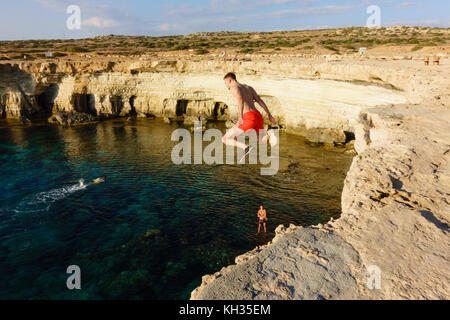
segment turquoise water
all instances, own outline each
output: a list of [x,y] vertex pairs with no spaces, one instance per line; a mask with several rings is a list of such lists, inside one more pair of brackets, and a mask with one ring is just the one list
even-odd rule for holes
[[[200,284],[202,275],[215,272],[234,261],[234,257],[271,240],[277,225],[290,223],[309,225],[328,221],[331,216],[338,217],[340,209],[340,196],[344,178],[353,158],[340,152],[309,146],[300,137],[281,134],[280,141],[281,168],[277,176],[260,176],[258,165],[173,165],[169,156],[175,143],[170,141],[170,135],[177,125],[168,125],[156,120],[130,122],[114,121],[69,128],[45,125],[22,126],[0,123],[0,174],[2,188],[0,194],[0,299],[187,299],[194,288]],[[81,290],[70,291],[66,287],[68,265],[78,265],[81,269]],[[268,209],[268,234],[257,234],[257,209],[262,202]],[[106,183],[79,187],[78,180],[83,177],[87,182],[99,176],[107,176]]]

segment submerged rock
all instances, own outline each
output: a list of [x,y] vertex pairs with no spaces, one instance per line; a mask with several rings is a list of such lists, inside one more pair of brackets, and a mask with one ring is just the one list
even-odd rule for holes
[[20,116],[19,121],[20,121],[24,124],[30,124],[31,122],[29,118],[28,120],[28,118],[24,116]]
[[309,142],[316,143],[339,144],[344,144],[347,138],[345,132],[339,129],[323,128],[315,128],[311,129],[308,129],[306,133],[306,138]]
[[229,120],[225,122],[226,129],[227,127],[228,129],[233,127],[235,124],[233,121]]
[[186,125],[194,125],[199,122],[201,122],[202,125],[206,125],[206,124],[208,120],[206,117],[192,116],[187,116],[186,118],[185,116],[184,123]]
[[55,114],[48,118],[48,122],[51,123],[56,123],[62,125],[69,125],[87,123],[91,122],[96,121],[96,117],[92,115],[84,113],[69,113],[59,112]]

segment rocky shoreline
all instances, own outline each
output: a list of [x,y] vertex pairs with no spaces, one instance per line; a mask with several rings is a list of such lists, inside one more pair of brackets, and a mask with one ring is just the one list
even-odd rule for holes
[[[450,290],[450,192],[450,114],[448,99],[449,78],[429,80],[430,74],[423,72],[414,74],[429,92],[428,98],[418,92],[413,88],[406,89],[412,96],[408,98],[410,104],[382,106],[360,110],[355,126],[355,148],[358,154],[355,158],[345,180],[342,196],[342,217],[326,224],[304,228],[291,225],[288,229],[280,225],[276,230],[276,237],[266,246],[259,247],[235,259],[236,264],[226,267],[214,274],[203,276],[201,285],[192,292],[190,299],[448,299]],[[378,271],[379,287],[374,285],[374,270]]]
[[[204,276],[201,285],[192,292],[191,299],[449,299],[450,285],[450,192],[450,111],[443,107],[397,106],[371,109],[361,112],[356,130],[356,149],[358,153],[354,160],[345,180],[342,198],[342,217],[327,224],[304,228],[293,226],[286,228],[280,225],[272,242],[236,258],[235,265],[224,268],[213,275]],[[367,285],[373,265],[380,270],[380,289],[369,290]]]
[[[356,135],[355,148],[357,152],[344,183],[341,218],[322,225],[304,228],[294,226],[277,228],[277,235],[271,243],[236,258],[236,264],[225,268],[213,275],[203,277],[202,285],[192,292],[193,299],[448,299],[450,290],[449,241],[450,207],[450,110],[450,66],[445,59],[440,66],[425,67],[421,61],[409,60],[380,61],[348,59],[329,61],[325,59],[286,58],[204,59],[191,58],[175,59],[158,57],[151,60],[79,61],[0,63],[0,115],[27,123],[34,117],[49,117],[51,121],[66,125],[108,117],[165,117],[167,121],[196,118],[230,120],[237,111],[222,82],[223,73],[235,70],[243,82],[251,83],[269,104],[273,113],[286,130],[310,136],[310,140],[340,143],[350,134]],[[375,266],[381,273],[381,289],[368,290],[369,266]]]

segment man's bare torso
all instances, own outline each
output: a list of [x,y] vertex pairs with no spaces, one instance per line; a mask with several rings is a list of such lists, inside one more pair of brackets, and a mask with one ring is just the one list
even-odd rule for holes
[[255,101],[255,92],[253,88],[247,85],[243,84],[239,84],[237,87],[241,95],[243,102],[243,113],[244,113],[257,110],[254,103]]
[[260,220],[262,220],[266,218],[266,210],[264,209],[260,209],[258,212],[258,216]]

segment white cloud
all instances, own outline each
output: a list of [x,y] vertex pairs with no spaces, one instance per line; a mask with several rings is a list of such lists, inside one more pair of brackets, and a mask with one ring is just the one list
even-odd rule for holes
[[393,20],[386,23],[385,24],[389,26],[395,26],[399,25],[410,26],[434,27],[443,28],[448,28],[450,25],[450,19],[424,19],[422,20]]
[[[130,19],[123,7],[113,6],[106,4],[100,3],[90,0],[81,0],[77,1],[69,0],[32,0],[47,8],[54,10],[63,11],[65,15],[68,6],[74,4],[78,5],[81,9],[82,24],[86,26],[90,26],[98,28],[104,28],[113,27],[119,25],[119,20],[121,25]],[[84,16],[90,16],[90,18],[84,20]]]
[[38,3],[45,7],[52,9],[59,10],[65,10],[66,7],[70,5],[70,3],[66,0],[33,0],[33,1]]
[[355,7],[356,6],[350,5],[341,5],[343,6],[327,5],[329,6],[315,7],[302,8],[296,9],[291,9],[275,11],[270,13],[261,15],[262,17],[271,18],[275,18],[279,19],[297,16],[303,16],[308,15],[315,16],[333,14],[338,14],[346,11]]
[[163,23],[165,24],[161,24],[155,27],[156,30],[158,31],[167,32],[175,29],[176,27],[177,26],[173,25],[167,23]]
[[[299,17],[341,14],[356,7],[356,5],[328,5],[330,6],[308,7],[304,7],[293,9],[288,9],[269,12],[240,14],[232,14],[232,13],[216,15],[204,14],[183,18],[182,23],[178,23],[181,16],[171,17],[168,20],[149,28],[153,31],[167,33],[180,33],[197,32],[200,30],[235,30],[237,28],[242,29],[244,25],[250,26],[254,23],[264,21],[274,21]],[[241,0],[232,0],[236,2]]]
[[116,21],[112,19],[109,19],[98,16],[97,16],[84,20],[82,20],[82,25],[95,27],[98,28],[103,28],[114,27],[120,24]]
[[419,4],[415,2],[404,2],[399,4],[398,3],[397,8],[404,8],[409,7],[416,6]]
[[[299,1],[293,0],[226,0],[228,1],[220,0],[211,0],[211,8],[215,11],[225,12],[228,11],[235,11],[255,9],[255,8],[262,7],[278,5],[286,4],[290,4]],[[316,0],[310,0],[309,3]],[[301,1],[304,2],[306,1]]]
[[320,0],[210,0],[209,5],[198,6],[194,6],[186,4],[181,5],[177,4],[170,4],[166,5],[167,11],[166,13],[170,16],[181,15],[185,17],[187,16],[210,15],[221,15],[225,14],[250,11],[265,7],[280,5],[288,5],[310,4]]

